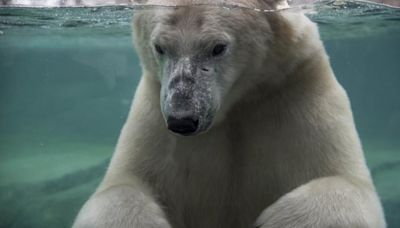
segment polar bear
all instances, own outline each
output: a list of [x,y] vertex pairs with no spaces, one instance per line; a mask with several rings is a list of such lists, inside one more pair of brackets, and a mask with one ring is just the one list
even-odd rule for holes
[[[134,21],[134,42],[142,62],[143,74],[135,95],[130,113],[121,133],[114,155],[102,183],[81,210],[73,227],[196,228],[248,228],[252,227],[273,228],[313,228],[338,227],[376,228],[385,227],[384,215],[367,167],[354,123],[348,97],[335,78],[315,24],[302,14],[283,11],[272,13],[263,13],[241,8],[230,9],[200,5],[163,9],[146,9],[135,14]],[[242,0],[248,7],[274,9],[277,3],[272,0]],[[229,1],[196,1],[192,2],[216,4]],[[178,0],[178,4],[191,1]]]

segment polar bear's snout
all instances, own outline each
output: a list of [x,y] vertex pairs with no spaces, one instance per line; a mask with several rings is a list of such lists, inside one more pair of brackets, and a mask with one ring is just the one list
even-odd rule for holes
[[199,120],[195,117],[193,116],[189,116],[181,118],[177,118],[172,116],[170,116],[167,121],[168,129],[172,131],[173,132],[184,135],[190,135],[196,132],[198,128],[199,124]]
[[186,136],[193,135],[203,131],[204,127],[200,124],[209,121],[205,121],[208,115],[207,111],[210,109],[208,107],[210,102],[202,92],[201,94],[200,82],[196,82],[196,80],[187,76],[176,76],[171,79],[167,86],[165,99],[162,101],[163,111],[167,126],[169,130],[175,133]]
[[212,66],[206,64],[202,61],[194,58],[182,57],[176,60],[172,59],[166,61],[164,71],[161,77],[161,88],[160,99],[162,112],[168,129],[173,132],[184,136],[195,135],[206,131],[210,128],[219,105],[219,100],[216,93],[216,76]]
[[169,85],[171,97],[167,100],[169,108],[166,114],[167,127],[172,132],[186,136],[193,134],[198,130],[199,124],[199,112],[195,108],[196,100],[193,95],[193,87],[194,81],[190,80],[186,77],[177,77],[172,79]]

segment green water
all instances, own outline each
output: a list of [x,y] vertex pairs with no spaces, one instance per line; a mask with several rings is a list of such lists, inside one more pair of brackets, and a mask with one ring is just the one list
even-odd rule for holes
[[[82,204],[94,190],[104,174],[122,125],[126,117],[134,91],[140,77],[139,61],[132,47],[130,21],[132,10],[125,7],[103,7],[95,8],[31,9],[0,8],[0,227],[14,228],[27,227],[41,228],[52,227],[69,227]],[[318,23],[335,72],[339,80],[347,90],[351,99],[356,122],[365,150],[367,160],[384,206],[389,227],[400,227],[400,91],[400,10],[390,9],[374,5],[350,4],[343,6],[325,5],[309,17]]]

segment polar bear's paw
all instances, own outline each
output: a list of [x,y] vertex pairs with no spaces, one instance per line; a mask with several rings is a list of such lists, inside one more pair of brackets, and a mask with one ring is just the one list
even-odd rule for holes
[[109,228],[113,227],[120,228],[171,228],[162,211],[158,204],[148,198],[145,194],[136,192],[129,187],[118,186],[110,189],[100,194],[94,195],[85,205],[82,209],[75,222],[73,228]]

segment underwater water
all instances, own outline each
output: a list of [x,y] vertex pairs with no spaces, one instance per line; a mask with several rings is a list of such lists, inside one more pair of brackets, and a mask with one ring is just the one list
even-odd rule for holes
[[[104,174],[120,131],[127,115],[134,92],[141,75],[140,64],[132,45],[130,21],[132,16],[132,8],[124,6],[107,7],[42,9],[38,8],[0,8],[0,228],[23,228],[70,227],[80,208],[94,190]],[[374,180],[384,206],[388,227],[400,227],[400,33],[400,10],[367,3],[345,2],[335,4],[328,2],[317,6],[316,11],[309,14],[310,18],[319,24],[322,37],[337,77],[350,96],[355,119]]]

